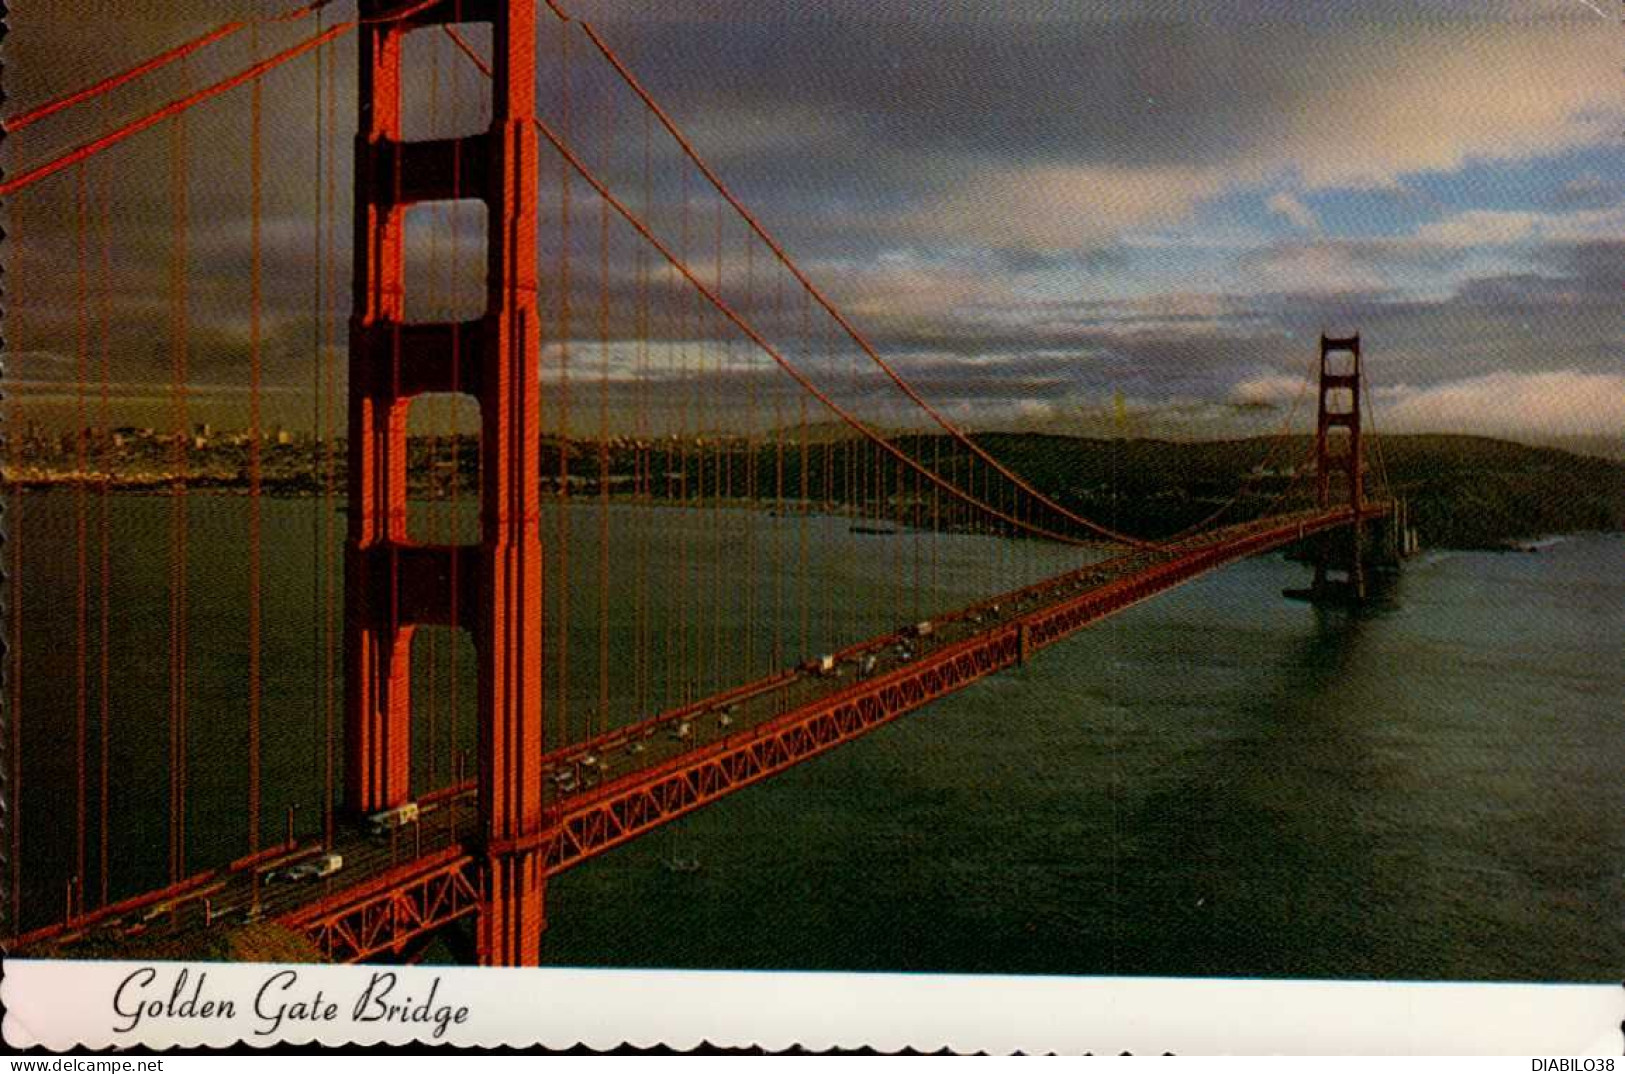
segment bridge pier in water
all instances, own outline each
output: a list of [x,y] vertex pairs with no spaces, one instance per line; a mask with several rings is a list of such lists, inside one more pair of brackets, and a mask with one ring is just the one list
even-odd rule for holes
[[[681,251],[630,210],[536,113],[536,0],[360,0],[360,17],[280,55],[290,57],[343,31],[357,31],[360,57],[354,203],[354,304],[349,329],[348,514],[345,550],[345,811],[359,823],[332,830],[324,791],[324,839],[261,847],[258,730],[251,731],[250,855],[187,877],[184,825],[171,828],[171,884],[122,903],[103,904],[86,913],[83,860],[68,879],[63,918],[27,941],[76,944],[103,927],[133,938],[164,919],[168,938],[244,928],[265,914],[333,961],[417,960],[442,947],[462,962],[526,966],[540,962],[548,877],[838,747],[985,677],[1020,665],[1071,634],[1238,559],[1291,545],[1309,550],[1314,586],[1294,593],[1324,604],[1364,601],[1376,570],[1411,550],[1402,504],[1365,502],[1360,337],[1322,338],[1317,453],[1318,508],[1262,517],[1159,543],[1118,534],[1049,500],[941,416],[880,358],[726,189],[590,27],[583,31],[717,191],[716,266],[710,287],[685,262],[689,227],[685,178]],[[745,607],[775,629],[768,675],[725,688],[720,653],[733,564],[720,557],[712,595],[684,556],[677,576],[699,593],[668,614],[702,637],[705,600],[712,601],[714,641],[691,661],[681,629],[660,690],[645,641],[636,722],[609,728],[610,600],[601,604],[601,695],[596,736],[545,748],[543,573],[541,534],[538,130],[598,196],[605,392],[608,388],[611,209],[721,315],[800,385],[799,486],[786,498],[783,412],[773,400],[776,518],[801,518],[796,588],[786,601],[780,526],[773,524],[773,611],[748,583]],[[784,656],[788,605],[808,600],[807,519],[876,510],[915,533],[915,581],[909,585],[895,556],[898,621],[908,588],[934,603],[936,549],[925,585],[918,546],[932,534],[1001,539],[1027,533],[1074,546],[1104,535],[1135,551],[1032,583],[1018,559],[1013,591],[1002,554],[986,557],[992,597],[869,637],[794,669]],[[803,290],[802,338],[815,303],[918,405],[991,469],[981,476],[953,446],[945,477],[935,435],[872,429],[798,368],[793,345],[776,347],[746,320],[758,308],[747,256],[745,301],[734,307],[723,293],[723,201],[733,206]],[[424,393],[462,394],[476,401],[481,419],[479,539],[460,545],[415,542],[407,516],[408,413]],[[413,634],[420,625],[454,626],[472,639],[477,677],[477,777],[465,782],[460,751],[452,786],[412,787]],[[429,323],[407,321],[406,213],[428,202],[479,202],[487,216],[486,294],[478,317]],[[489,63],[464,39],[457,42],[492,85],[489,128],[471,135],[408,140],[402,114],[409,38],[469,21],[492,25]],[[759,480],[766,442],[751,433],[768,411],[754,400],[741,437],[722,426],[715,455],[691,451],[711,418],[684,416],[671,448],[637,447],[633,502],[662,503],[651,490],[670,466],[694,467],[699,495],[690,495],[688,469],[672,501],[718,517],[740,490],[729,468],[741,460],[752,518],[770,501]],[[859,432],[828,438],[821,498],[811,482],[808,395]],[[600,419],[602,519],[613,487],[607,420]],[[185,809],[185,750],[172,754],[171,806]],[[171,742],[184,747],[185,696],[173,695]],[[560,264],[561,339],[567,337],[568,268]],[[673,337],[687,342],[712,335],[697,317]],[[187,98],[196,103],[239,83],[252,69]],[[652,588],[642,565],[630,580],[644,606]],[[606,595],[610,544],[605,520],[599,544]],[[811,600],[801,610],[804,642],[821,607]],[[679,358],[681,375],[707,377],[706,365]],[[568,219],[569,173],[562,171],[560,220]],[[172,565],[186,576],[184,543],[172,546]],[[1033,522],[1033,503],[1067,524]],[[640,262],[640,303],[648,306],[649,272]],[[847,472],[835,493],[837,446]],[[856,610],[861,625],[883,598]],[[644,308],[637,338],[651,342]],[[572,451],[566,420],[559,455]],[[773,320],[784,320],[776,282]]]
[[[411,635],[416,626],[432,622],[469,630],[478,656],[478,829],[472,851],[479,872],[478,955],[484,964],[533,965],[539,961],[545,880],[540,847],[548,824],[542,804],[543,704],[543,597],[539,465],[540,409],[537,247],[536,17],[534,0],[443,0],[400,18],[394,0],[363,0],[355,200],[355,300],[350,333],[349,530],[346,554],[346,801],[355,818],[404,805],[410,799]],[[475,397],[481,413],[481,538],[476,546],[434,546],[415,543],[407,532],[406,417],[414,395],[454,391]],[[487,132],[458,138],[406,142],[402,136],[402,45],[408,33],[463,22],[492,23],[492,122]],[[487,211],[487,309],[475,322],[405,323],[405,212],[414,203],[458,200],[482,201]]]

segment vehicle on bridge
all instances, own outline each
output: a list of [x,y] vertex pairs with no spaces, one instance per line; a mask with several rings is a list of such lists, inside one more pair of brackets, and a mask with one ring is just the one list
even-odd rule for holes
[[295,883],[307,880],[324,878],[332,875],[343,869],[344,859],[341,854],[329,853],[309,861],[300,863],[283,870],[278,870],[267,873],[265,879],[267,883],[287,882]]
[[416,823],[420,818],[421,812],[419,804],[415,802],[409,802],[368,816],[369,833],[375,836],[383,836],[393,831]]

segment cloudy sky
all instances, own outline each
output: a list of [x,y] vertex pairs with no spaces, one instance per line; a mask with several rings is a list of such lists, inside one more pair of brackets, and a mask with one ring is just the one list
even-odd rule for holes
[[[571,10],[596,24],[739,195],[889,358],[944,410],[974,425],[1100,432],[1120,394],[1140,434],[1199,436],[1268,431],[1297,392],[1319,330],[1360,330],[1383,428],[1478,432],[1607,448],[1625,430],[1625,33],[1582,0],[1370,0],[1360,3],[831,0],[717,0],[677,6],[614,0],[572,0]],[[161,416],[170,373],[173,132],[161,128],[19,197],[11,207],[11,376],[46,418],[73,408],[79,305],[108,312],[117,406]],[[192,114],[187,130],[189,375],[196,412],[229,423],[242,406],[249,98],[242,91]],[[267,405],[275,419],[306,423],[321,334],[313,325],[319,145],[316,64],[302,60],[267,79],[265,214]],[[87,0],[22,0],[13,12],[6,78],[14,112],[256,6],[243,0],[130,0],[111,21],[72,16]],[[240,38],[100,105],[40,123],[7,142],[5,164],[12,171],[204,81],[313,31],[312,21]],[[596,93],[586,49],[577,49],[575,139],[636,201],[639,120],[627,100]],[[354,127],[354,42],[334,52],[338,247],[347,246],[349,139]],[[630,361],[632,244],[612,242],[616,310],[606,319],[616,362]],[[434,107],[441,120],[477,108],[473,77],[434,48]],[[93,257],[84,292],[77,287],[79,220],[96,254],[102,220],[112,221],[108,274]],[[440,214],[439,231],[477,234],[479,221]],[[557,91],[556,52],[544,45],[543,92]],[[599,151],[604,129],[620,132],[623,148]]]

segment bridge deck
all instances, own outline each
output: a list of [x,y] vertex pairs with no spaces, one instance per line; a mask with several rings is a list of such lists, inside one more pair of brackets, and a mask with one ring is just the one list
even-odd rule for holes
[[[550,874],[561,871],[736,790],[833,748],[985,676],[1023,662],[1028,655],[1106,617],[1223,565],[1353,521],[1349,510],[1279,516],[1218,530],[1170,548],[1138,551],[1090,565],[934,619],[926,632],[909,627],[832,653],[833,661],[789,670],[546,755],[543,784],[555,823],[541,840]],[[267,917],[312,936],[330,957],[355,961],[391,951],[473,909],[479,882],[471,848],[478,830],[473,788],[463,784],[424,799],[420,822],[382,838],[346,826],[329,847],[295,845],[223,872],[17,939],[17,953],[71,956],[86,938],[111,942],[156,930],[171,937]],[[344,855],[344,869],[328,878],[300,882],[268,882],[290,863],[325,851]],[[1385,503],[1367,506],[1362,521],[1387,514]]]

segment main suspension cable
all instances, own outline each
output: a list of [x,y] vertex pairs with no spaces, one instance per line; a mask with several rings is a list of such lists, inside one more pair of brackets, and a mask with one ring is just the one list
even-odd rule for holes
[[1074,512],[1044,494],[981,447],[978,443],[927,401],[877,350],[795,263],[784,249],[713,171],[673,121],[589,23],[569,16],[550,0],[549,5],[562,20],[576,22],[630,89],[643,101],[693,163],[812,298],[833,318],[857,347],[915,404],[938,426],[1009,481],[1066,520],[1113,541],[1145,549],[1154,548],[1158,543],[1124,534]]
[[416,0],[393,12],[364,19],[354,19],[339,23],[238,72],[168,103],[97,138],[71,149],[0,184],[0,197],[8,196],[108,149],[135,135],[177,116],[204,102],[250,82],[256,81],[278,67],[364,25],[404,20],[442,0]]
[[163,68],[209,46],[232,36],[250,26],[298,21],[325,6],[330,0],[319,0],[274,16],[228,22],[120,72],[77,90],[53,99],[0,122],[7,134],[14,134],[48,117],[71,107],[102,96],[120,87]]
[[[717,293],[703,281],[689,265],[651,230],[650,226],[614,194],[547,123],[538,117],[533,121],[538,130],[572,169],[660,254],[663,259],[731,323],[769,357],[799,385],[820,401],[831,413],[879,447],[934,484],[991,517],[1023,531],[1053,541],[1083,547],[1096,543],[1056,532],[1027,523],[935,475],[841,405],[806,376]],[[476,66],[489,76],[491,68],[453,27],[444,28]]]

